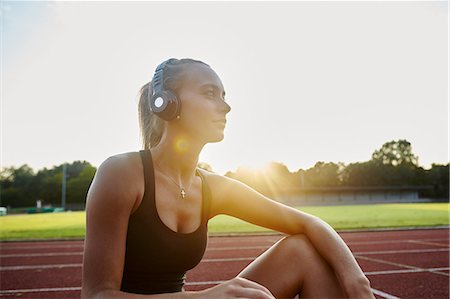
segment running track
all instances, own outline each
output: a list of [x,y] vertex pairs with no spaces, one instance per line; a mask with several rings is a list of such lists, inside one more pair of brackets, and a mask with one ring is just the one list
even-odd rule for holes
[[[449,298],[449,228],[433,229],[340,233],[353,252],[370,281],[377,298]],[[7,242],[0,243],[0,298],[79,298],[80,294],[83,241]],[[255,236],[210,237],[206,253],[201,263],[187,274],[186,290],[198,290],[210,287],[235,276],[244,267],[282,236],[280,235]]]

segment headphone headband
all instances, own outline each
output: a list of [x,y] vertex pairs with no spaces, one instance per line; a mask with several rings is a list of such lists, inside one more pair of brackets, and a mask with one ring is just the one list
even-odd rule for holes
[[152,81],[152,93],[148,95],[150,103],[150,107],[153,112],[161,118],[168,121],[175,118],[179,118],[181,107],[181,103],[173,92],[164,89],[164,71],[167,64],[170,64],[174,61],[178,60],[174,58],[171,58],[161,63],[156,69]]
[[164,90],[164,72],[166,65],[171,63],[172,62],[178,59],[172,58],[171,58],[167,60],[158,65],[155,71],[155,73],[152,80],[153,93],[152,95],[159,93]]

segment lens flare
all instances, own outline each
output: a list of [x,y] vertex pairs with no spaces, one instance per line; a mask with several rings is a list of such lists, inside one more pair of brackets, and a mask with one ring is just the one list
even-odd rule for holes
[[177,152],[182,153],[184,153],[188,151],[189,147],[189,143],[187,139],[181,136],[177,136],[175,139],[174,145]]

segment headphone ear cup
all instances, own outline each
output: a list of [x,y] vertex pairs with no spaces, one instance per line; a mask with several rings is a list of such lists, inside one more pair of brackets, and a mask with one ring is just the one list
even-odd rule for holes
[[169,90],[165,90],[152,96],[150,101],[151,109],[154,113],[164,120],[169,121],[175,118],[180,115],[181,109],[181,103],[175,94]]

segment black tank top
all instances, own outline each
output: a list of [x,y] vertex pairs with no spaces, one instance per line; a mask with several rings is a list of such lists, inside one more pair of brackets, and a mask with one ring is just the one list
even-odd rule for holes
[[183,290],[186,271],[196,266],[203,257],[207,243],[207,218],[210,201],[210,191],[206,181],[201,173],[197,171],[202,181],[202,218],[200,226],[192,233],[178,233],[172,230],[163,223],[157,212],[155,201],[155,179],[152,158],[149,150],[144,150],[140,152],[144,168],[145,190],[142,202],[136,211],[130,216],[128,226],[125,259],[121,290],[126,292],[142,294],[152,294],[178,292]]

